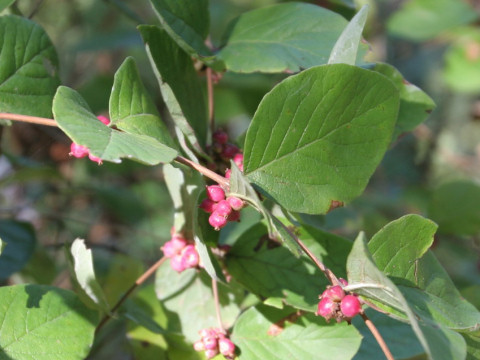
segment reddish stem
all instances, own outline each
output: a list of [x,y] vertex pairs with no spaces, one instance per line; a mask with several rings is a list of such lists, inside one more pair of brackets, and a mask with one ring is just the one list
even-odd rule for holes
[[15,121],[27,122],[28,123],[43,125],[49,126],[58,127],[56,121],[52,119],[18,114],[4,113],[0,113],[0,119],[5,119]]
[[218,325],[221,330],[221,331],[225,333],[225,329],[224,329],[221,317],[220,306],[220,304],[218,292],[218,285],[216,280],[212,278],[212,288],[214,300],[216,316]]
[[222,188],[227,189],[228,189],[229,185],[229,181],[224,177],[205,167],[181,156],[177,156],[174,160],[178,162],[188,166],[196,170],[202,174],[203,175],[213,180],[219,184]]
[[388,360],[394,360],[394,358],[383,338],[373,323],[363,311],[361,315],[367,326],[375,338],[385,355]]

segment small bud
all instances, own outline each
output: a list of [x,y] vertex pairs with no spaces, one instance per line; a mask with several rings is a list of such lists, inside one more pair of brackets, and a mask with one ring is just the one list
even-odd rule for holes
[[338,285],[329,287],[323,292],[322,297],[327,297],[336,302],[340,302],[345,296],[345,293],[341,286]]
[[344,278],[340,278],[338,279],[340,283],[344,286],[348,286],[348,284],[347,280],[343,279]]
[[226,357],[234,358],[235,349],[235,346],[233,342],[229,339],[225,337],[218,340],[218,345],[220,353]]
[[182,256],[180,254],[176,254],[178,255],[173,256],[170,261],[170,266],[171,264],[172,269],[180,273],[186,269],[185,266]]
[[232,144],[228,143],[224,145],[223,150],[221,154],[222,157],[228,159],[233,159],[236,154],[240,152],[239,151],[238,147]]
[[319,315],[325,318],[327,321],[331,319],[335,314],[338,305],[334,301],[327,297],[323,298],[322,298],[318,305],[316,315]]
[[205,198],[199,206],[201,209],[208,213],[212,213],[215,209],[217,205],[217,203],[212,200],[208,198]]
[[221,130],[218,130],[213,133],[212,138],[216,143],[223,144],[227,143],[228,139],[228,134],[225,132]]
[[86,147],[72,142],[71,146],[70,147],[70,151],[69,155],[74,157],[77,158],[81,158],[85,157],[89,155],[89,149]]
[[232,196],[226,199],[233,210],[241,210],[245,205],[244,201],[239,198]]
[[216,185],[210,185],[212,186],[207,186],[207,190],[206,190],[208,198],[213,201],[216,202],[218,202],[225,199],[225,193],[223,189],[220,186]]
[[346,295],[342,300],[340,304],[340,308],[344,316],[349,317],[347,318],[352,318],[361,312],[361,304],[359,300],[356,296],[352,295]]
[[199,262],[199,256],[194,245],[187,245],[183,250],[181,255],[182,257],[183,264],[186,269],[189,268],[193,268],[198,266]]
[[[214,227],[214,229],[218,231],[219,230],[225,226],[227,222],[227,220],[224,216],[220,215],[215,211],[210,215],[209,220],[209,222],[212,227]],[[232,212],[230,215],[234,212],[232,210]]]
[[222,200],[216,204],[215,212],[219,215],[226,217],[232,212],[232,208],[228,201],[226,200]]
[[98,165],[102,165],[103,162],[102,159],[91,154],[88,155],[88,156],[91,161],[98,163]]
[[110,124],[110,119],[104,116],[100,115],[96,117],[98,118],[97,119],[101,121],[103,124],[108,125]]
[[239,222],[240,220],[240,211],[237,211],[233,210],[230,214],[227,219],[229,222],[233,222],[235,221]]

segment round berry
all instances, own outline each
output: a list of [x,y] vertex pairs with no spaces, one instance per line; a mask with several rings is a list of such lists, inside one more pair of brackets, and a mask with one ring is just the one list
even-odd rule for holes
[[322,297],[327,297],[336,302],[340,302],[345,296],[345,293],[341,286],[338,285],[329,287],[323,292]]
[[228,143],[224,145],[223,150],[221,154],[221,156],[227,159],[233,159],[234,157],[239,151],[238,147],[232,144]]
[[218,204],[214,201],[208,198],[205,198],[199,206],[201,209],[208,213],[212,213],[215,209],[217,205]]
[[319,315],[323,317],[328,321],[329,320],[334,316],[337,309],[337,303],[336,303],[331,299],[327,297],[323,298],[322,298],[318,305],[316,315]]
[[359,300],[356,296],[352,295],[346,295],[342,300],[340,304],[340,308],[344,316],[349,317],[347,318],[352,318],[361,312],[361,304]]
[[205,351],[205,355],[207,359],[211,359],[215,357],[215,356],[219,354],[218,349],[208,349]]
[[206,328],[202,329],[198,332],[201,338],[210,337],[215,337],[217,336],[217,332],[216,329],[210,328]]
[[100,115],[96,117],[98,118],[97,119],[101,121],[103,124],[108,125],[110,124],[110,119],[104,116]]
[[212,186],[207,186],[206,192],[209,199],[215,202],[218,202],[225,199],[225,193],[223,189],[218,185],[210,185]]
[[209,219],[209,223],[215,230],[219,230],[225,226],[227,222],[227,220],[224,216],[220,215],[215,211],[210,215]]
[[225,178],[230,179],[231,175],[231,169],[227,169],[225,174]]
[[338,279],[340,283],[344,286],[348,286],[348,281],[342,278],[340,278]]
[[200,340],[196,341],[193,345],[194,349],[197,351],[204,351],[205,349],[205,347],[202,340]]
[[240,211],[237,211],[233,210],[230,214],[227,219],[229,222],[233,222],[235,221],[239,222],[240,220]]
[[194,245],[187,245],[183,250],[181,254],[182,259],[184,267],[187,268],[193,268],[198,266],[199,264],[199,255]]
[[212,137],[215,143],[223,144],[227,143],[228,139],[228,134],[225,132],[221,130],[218,130],[213,133]]
[[202,339],[205,349],[209,350],[216,349],[217,349],[218,345],[218,342],[216,336],[207,336]]
[[225,337],[218,339],[218,345],[220,353],[226,357],[234,357],[235,350],[235,346],[233,342],[229,339]]
[[72,143],[70,147],[70,151],[69,155],[74,157],[77,158],[82,158],[87,156],[88,154],[89,156],[89,149],[86,147],[72,142]]
[[181,254],[177,254],[172,257],[170,261],[171,268],[179,273],[185,270],[185,265],[182,257]]
[[226,200],[222,200],[216,204],[215,212],[220,215],[226,217],[232,212],[232,208],[228,201]]
[[233,210],[241,210],[245,205],[244,201],[239,198],[232,196],[226,199],[229,204]]

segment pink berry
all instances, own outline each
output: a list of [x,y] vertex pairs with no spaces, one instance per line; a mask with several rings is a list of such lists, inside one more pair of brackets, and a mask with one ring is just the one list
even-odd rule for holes
[[231,169],[227,169],[225,174],[225,178],[230,179],[231,175]]
[[182,256],[179,253],[171,258],[170,263],[172,269],[180,273],[186,269],[185,266]]
[[226,199],[229,204],[233,210],[237,210],[237,211],[243,208],[245,205],[244,201],[239,198],[232,196]]
[[237,153],[233,158],[234,163],[235,163],[238,167],[243,166],[243,162],[244,158],[243,154],[239,153]]
[[223,157],[227,159],[233,159],[234,157],[239,151],[238,147],[232,144],[228,143],[224,145],[222,153],[221,152],[222,157]]
[[214,141],[220,144],[225,144],[228,140],[228,134],[225,132],[221,130],[218,130],[213,133],[212,137]]
[[225,199],[225,193],[223,189],[220,186],[216,185],[210,185],[212,186],[207,186],[207,190],[206,190],[208,198],[213,201],[216,202],[218,202]]
[[328,288],[323,292],[322,297],[327,297],[336,302],[340,302],[345,296],[345,293],[341,286],[337,285],[336,286],[332,286]]
[[98,163],[98,165],[102,165],[103,162],[102,159],[91,154],[88,155],[88,156],[91,161]]
[[226,200],[221,200],[221,201],[217,203],[217,205],[215,209],[215,212],[219,215],[226,217],[232,212],[232,208],[228,201]]
[[233,357],[235,352],[235,346],[231,340],[225,337],[218,340],[218,345],[220,353],[226,357]]
[[205,351],[205,355],[207,359],[211,359],[215,357],[215,356],[219,354],[218,349],[208,349]]
[[69,155],[74,157],[77,158],[81,158],[86,157],[89,153],[89,149],[86,147],[72,142],[70,149],[71,150],[69,154]]
[[239,222],[240,220],[240,212],[238,211],[233,210],[230,214],[227,219],[229,222],[233,222],[235,221]]
[[344,316],[349,317],[347,318],[352,318],[361,312],[361,304],[359,300],[356,296],[352,295],[346,295],[342,300],[340,304],[340,308]]
[[182,236],[178,235],[173,235],[171,239],[167,242],[164,245],[161,249],[166,257],[172,257],[175,255],[180,254],[180,252],[184,249],[187,244],[187,241]]
[[110,119],[104,116],[100,115],[96,117],[98,118],[97,119],[101,121],[103,124],[108,125],[110,124]]
[[214,336],[207,336],[209,337],[205,337],[202,339],[205,349],[211,350],[216,349],[217,349],[218,343],[217,338]]
[[227,219],[223,216],[214,211],[210,216],[209,219],[209,223],[215,230],[219,230],[225,226],[227,222]]
[[183,263],[185,268],[193,268],[198,266],[199,262],[199,256],[194,245],[187,245],[183,250],[181,254]]
[[316,315],[319,315],[323,317],[328,321],[329,320],[334,316],[337,309],[337,303],[336,303],[331,299],[327,297],[323,298],[322,298],[318,305]]
[[340,283],[344,286],[348,286],[348,284],[347,280],[343,279],[344,278],[340,278],[338,279]]
[[212,213],[215,209],[217,207],[217,203],[212,200],[208,198],[205,198],[199,206],[201,209],[208,213]]
[[194,349],[197,351],[204,351],[205,349],[205,347],[202,340],[200,340],[196,341],[193,345]]
[[206,329],[201,329],[199,332],[199,334],[201,338],[210,337],[216,337],[217,335],[216,329],[210,328],[204,328]]

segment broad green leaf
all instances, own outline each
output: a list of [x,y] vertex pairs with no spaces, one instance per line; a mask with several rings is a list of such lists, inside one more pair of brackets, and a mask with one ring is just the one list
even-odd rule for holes
[[458,26],[472,22],[478,17],[473,8],[463,1],[453,0],[411,0],[404,3],[402,8],[394,13],[392,17],[388,20],[387,27],[392,34],[415,41],[424,41],[435,37],[443,32]]
[[[169,317],[168,326],[167,330],[175,332],[181,332],[190,343],[198,340],[198,331],[203,328],[215,326],[216,322],[215,308],[211,286],[212,279],[204,272],[197,273],[195,270],[187,270],[179,274],[174,271],[170,268],[170,264],[166,262],[157,271],[155,287],[157,296],[164,306]],[[226,286],[219,282],[218,285],[220,304],[223,324],[227,328],[231,327],[240,311],[238,304],[243,297],[243,292],[240,290],[234,293]],[[190,281],[185,282],[186,278]]]
[[438,324],[428,324],[418,321],[418,315],[412,309],[402,293],[390,279],[376,267],[375,263],[367,247],[366,237],[361,232],[355,241],[351,252],[347,261],[347,267],[349,287],[357,293],[375,301],[376,305],[385,304],[390,312],[390,316],[404,318],[408,318],[414,332],[430,359],[438,360],[459,359],[464,359],[466,352],[466,348],[465,343],[459,334]]
[[466,342],[467,346],[467,356],[466,360],[478,360],[480,357],[480,337],[467,334],[463,334],[463,336]]
[[106,314],[110,312],[110,308],[102,289],[97,281],[93,265],[92,251],[86,248],[84,240],[76,238],[71,246],[69,256],[69,264],[71,267],[71,274],[73,281],[77,288],[77,291],[81,300],[88,306],[101,311]]
[[230,188],[227,195],[238,197],[246,201],[258,211],[266,220],[268,228],[269,237],[273,239],[280,239],[296,257],[300,256],[301,250],[292,235],[279,220],[272,215],[263,205],[256,192],[251,185],[232,160],[231,166]]
[[162,95],[174,122],[197,151],[202,152],[202,147],[206,142],[208,122],[206,100],[202,85],[195,70],[191,59],[163,30],[156,26],[149,26],[143,25],[138,28],[146,45],[147,52],[158,79]]
[[355,65],[359,45],[361,41],[362,32],[366,22],[369,8],[368,4],[365,4],[360,10],[351,20],[345,28],[335,44],[329,57],[328,64],[344,63],[351,65]]
[[448,85],[456,91],[477,93],[480,89],[480,57],[478,54],[478,49],[480,46],[480,29],[472,27],[463,31],[455,42],[450,47],[447,51],[444,57],[445,61],[444,77]]
[[333,64],[310,69],[288,78],[282,82],[263,98],[247,132],[245,143],[245,174],[261,191],[270,196],[287,210],[312,214],[327,213],[333,200],[347,202],[361,194],[382,158],[390,142],[397,116],[399,101],[398,91],[389,79],[375,72],[344,64]]
[[258,72],[274,73],[279,72],[296,72],[317,65],[326,64],[330,54],[337,40],[348,23],[342,16],[319,6],[297,2],[278,4],[253,10],[242,15],[235,21],[226,45],[217,56],[224,61],[228,70],[247,73]]
[[11,220],[0,220],[0,236],[3,244],[7,244],[1,253],[0,260],[0,279],[6,279],[16,272],[22,269],[27,263],[31,257],[35,249],[36,239],[34,229],[30,224]]
[[214,55],[205,44],[205,40],[208,34],[209,28],[209,23],[208,0],[198,0],[194,1],[186,0],[150,0],[151,3],[160,21],[162,26],[171,38],[186,52],[190,55],[198,58],[201,60],[208,60]]
[[9,7],[9,6],[15,2],[15,0],[0,0],[0,12],[4,10]]
[[153,165],[171,162],[177,155],[177,151],[159,142],[150,136],[126,133],[111,128],[101,123],[91,111],[85,102],[77,92],[69,88],[61,86],[58,89],[53,102],[53,113],[58,125],[72,140],[78,144],[88,147],[92,154],[106,161],[121,162],[121,158],[133,159],[146,164]]
[[0,355],[1,359],[76,360],[82,360],[86,358],[92,346],[95,328],[98,321],[98,313],[85,307],[80,301],[75,294],[69,291],[49,286],[37,285],[17,285],[0,288]]
[[251,308],[243,313],[236,322],[232,335],[232,340],[240,350],[239,360],[262,359],[276,359],[280,360],[303,359],[329,360],[334,359],[351,359],[360,347],[361,337],[355,328],[344,322],[339,324],[327,324],[323,318],[308,314],[300,316],[292,312],[292,309],[278,310],[263,306]]
[[429,204],[429,215],[434,221],[438,223],[440,233],[455,235],[474,235],[480,233],[480,186],[472,182],[464,181],[457,181],[455,182],[447,183],[434,190],[431,196]]
[[166,126],[162,121],[156,107],[142,82],[133,58],[129,57],[124,62],[117,71],[115,75],[114,82],[110,98],[109,108],[111,124],[128,133],[151,136],[160,142],[175,149],[175,145]]
[[58,60],[56,52],[48,36],[40,26],[27,19],[12,15],[0,16],[0,112],[18,113],[27,115],[47,117],[51,117],[52,100],[56,90],[60,83],[58,72]]
[[414,128],[425,120],[435,107],[434,101],[423,91],[403,78],[401,73],[391,65],[384,63],[376,63],[372,70],[380,73],[390,79],[397,87],[400,93],[400,105],[397,122],[396,121],[393,137],[394,141],[401,133],[412,131]]

